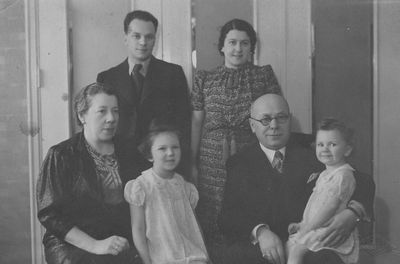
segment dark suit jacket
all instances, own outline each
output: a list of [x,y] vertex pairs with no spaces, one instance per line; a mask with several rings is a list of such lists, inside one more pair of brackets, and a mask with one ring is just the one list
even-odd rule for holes
[[134,137],[138,145],[146,134],[150,122],[155,118],[165,118],[176,124],[183,134],[184,137],[188,142],[190,125],[190,108],[187,82],[181,66],[156,59],[155,57],[151,57],[147,73],[144,80],[143,93],[138,104],[133,91],[133,84],[129,72],[129,67],[127,59],[120,64],[116,66],[98,74],[97,81],[108,84],[117,89],[119,96],[120,119],[117,133],[128,138]]
[[[279,175],[272,167],[265,154],[262,150],[258,142],[230,158],[227,163],[227,180],[221,214],[219,218],[219,226],[226,239],[230,242],[246,241],[250,242],[251,231],[259,224],[264,223],[268,224],[273,232],[277,234],[285,242],[288,236],[287,227],[292,222],[300,222],[302,217],[305,206],[315,184],[315,180],[309,183],[307,181],[310,175],[323,169],[322,164],[317,161],[313,150],[295,142],[292,138],[287,147],[283,167],[283,174]],[[374,184],[371,177],[362,177],[357,171],[355,175],[357,187],[352,199],[361,202],[368,211],[372,208]]]
[[317,162],[312,151],[297,144],[291,144],[287,146],[283,168],[283,175],[278,174],[272,167],[258,142],[243,151],[231,157],[227,163],[227,179],[222,209],[219,221],[220,228],[224,236],[230,241],[250,241],[251,232],[256,225],[263,223],[268,224],[273,232],[275,232],[281,239],[286,240],[288,224],[292,222],[300,222],[311,187],[307,186],[306,182],[311,173],[320,170],[321,166]]

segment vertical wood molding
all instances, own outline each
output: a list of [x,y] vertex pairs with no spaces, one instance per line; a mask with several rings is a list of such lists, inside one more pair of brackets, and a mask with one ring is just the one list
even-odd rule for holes
[[377,177],[379,174],[379,157],[378,153],[379,149],[379,130],[380,126],[379,121],[379,74],[378,70],[379,62],[378,52],[379,48],[378,33],[379,22],[378,18],[379,9],[378,0],[373,0],[373,66],[372,64],[373,70],[373,174],[376,185],[377,197],[379,194],[380,189],[379,182],[379,177]]
[[[25,28],[26,50],[26,63],[27,67],[26,74],[27,99],[28,115],[28,124],[29,128],[38,127],[41,122],[40,117],[40,103],[39,88],[40,84],[39,65],[38,54],[39,56],[38,41],[38,33],[37,31],[38,19],[37,0],[24,0],[25,12]],[[42,134],[40,129],[37,134],[33,136],[28,136],[29,175],[30,207],[31,251],[32,263],[37,264],[44,263],[44,260],[41,240],[42,236],[42,228],[37,218],[36,193],[36,184],[42,158],[42,150],[40,142]]]
[[286,21],[285,12],[286,0],[266,0],[262,1],[256,1],[255,3],[257,6],[252,9],[257,13],[252,15],[257,18],[255,25],[257,29],[258,39],[258,59],[259,65],[271,64],[283,90],[284,94],[286,94]]
[[[373,0],[373,54],[372,58],[373,78],[373,82],[372,86],[373,92],[373,122],[372,120],[373,128],[373,139],[372,137],[373,145],[372,149],[373,153],[373,165],[372,163],[373,178],[376,185],[376,191],[375,195],[374,206],[375,212],[377,212],[376,206],[377,208],[376,198],[381,196],[380,189],[380,176],[379,178],[380,167],[379,152],[380,148],[379,139],[380,134],[379,109],[379,73],[378,68],[379,64],[378,51],[379,49],[378,42],[379,44],[378,33],[379,22],[378,17],[379,9],[378,0]],[[373,235],[373,239],[372,243],[376,246],[377,240],[377,224],[375,220],[372,229]]]
[[39,0],[38,5],[39,61],[41,86],[40,87],[40,104],[41,110],[42,146],[44,153],[53,145],[58,143],[70,137],[71,132],[70,119],[70,101],[71,99],[69,73],[70,69],[69,52],[68,27],[67,20],[67,0],[56,1],[50,0]]
[[46,0],[25,0],[29,5],[30,18],[29,23],[35,25],[34,30],[29,26],[31,34],[29,37],[31,46],[29,50],[29,54],[30,61],[28,77],[31,105],[32,118],[36,118],[40,131],[31,148],[32,162],[30,169],[33,173],[30,180],[32,181],[31,192],[31,209],[34,232],[32,242],[34,243],[32,251],[35,256],[34,261],[39,264],[45,263],[43,254],[41,238],[44,230],[40,225],[36,219],[37,213],[35,191],[35,185],[38,176],[43,155],[51,146],[60,142],[70,137],[71,127],[70,120],[70,99],[71,101],[69,73],[70,69],[68,34],[67,13],[67,0],[58,1]]
[[[164,0],[162,8],[162,22],[163,40],[162,38],[163,46],[163,60],[180,65],[184,71],[190,88],[191,87],[192,81],[192,41],[191,18],[191,0]],[[179,15],[177,15],[177,10],[179,10]]]
[[312,133],[312,97],[311,40],[311,0],[265,0],[261,1],[253,0],[253,10],[254,25],[257,30],[259,40],[258,44],[257,61],[259,65],[271,64],[281,86],[285,97],[289,102],[294,119],[292,126],[293,130],[306,133]]
[[285,95],[290,104],[292,113],[296,119],[292,127],[296,131],[312,133],[312,56],[311,13],[311,0],[287,0],[285,8],[286,26],[285,30],[286,34],[286,59],[285,63],[286,67],[286,91]]

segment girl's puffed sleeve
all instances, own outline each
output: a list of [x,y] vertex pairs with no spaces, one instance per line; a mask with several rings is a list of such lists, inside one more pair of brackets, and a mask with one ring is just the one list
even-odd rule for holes
[[191,206],[194,210],[196,208],[198,200],[199,200],[199,196],[198,192],[196,188],[192,183],[186,182],[185,183],[185,190],[189,200]]
[[341,179],[339,183],[339,199],[341,199],[343,201],[349,201],[355,189],[356,184],[355,179],[353,172],[354,171],[349,170],[345,170],[347,171],[344,171],[340,178],[342,178]]
[[339,170],[333,178],[332,177],[330,188],[327,189],[327,193],[330,195],[339,199],[346,202],[349,200],[353,193],[355,188],[355,179],[351,170]]
[[145,192],[141,182],[140,181],[136,179],[137,180],[132,180],[127,183],[125,187],[124,194],[126,201],[130,204],[137,206],[142,206],[144,205],[145,197]]
[[197,71],[196,74],[194,78],[193,88],[191,94],[191,102],[192,110],[195,111],[199,111],[204,110],[204,98],[203,89],[204,83],[206,76],[206,72],[204,71]]
[[71,202],[70,189],[70,179],[69,174],[68,159],[65,154],[56,147],[50,148],[42,165],[37,184],[36,191],[38,210],[38,218],[41,224],[50,232],[61,239],[64,239],[65,236],[74,225],[74,223],[63,213],[65,207]]

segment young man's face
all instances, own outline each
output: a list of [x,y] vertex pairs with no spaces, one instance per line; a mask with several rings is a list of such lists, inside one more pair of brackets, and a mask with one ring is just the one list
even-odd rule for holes
[[155,28],[152,22],[137,19],[133,19],[129,25],[128,31],[125,35],[125,43],[127,46],[130,59],[135,63],[140,63],[149,59],[152,54],[155,42],[155,37],[156,33]]

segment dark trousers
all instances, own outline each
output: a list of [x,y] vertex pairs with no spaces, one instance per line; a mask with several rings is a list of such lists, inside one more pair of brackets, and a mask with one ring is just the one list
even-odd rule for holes
[[[262,255],[258,245],[254,245],[249,242],[235,242],[230,244],[225,244],[223,248],[222,258],[223,258],[222,264],[268,264],[268,261],[262,257]],[[333,251],[327,250],[323,250],[316,252],[308,252],[305,257],[304,264],[344,264],[341,260]]]

